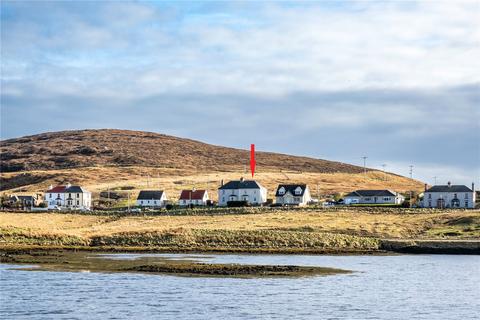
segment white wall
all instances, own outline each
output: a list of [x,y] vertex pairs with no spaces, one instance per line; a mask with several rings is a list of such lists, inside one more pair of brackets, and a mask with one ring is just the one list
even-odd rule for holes
[[[423,200],[423,207],[429,208],[429,207],[433,208],[437,208],[437,203],[438,199],[443,199],[445,203],[445,208],[452,208],[452,201],[455,197],[455,193],[459,202],[459,208],[474,208],[475,204],[475,192],[460,192],[456,193],[452,192],[425,192]],[[465,205],[465,201],[469,201],[467,205]]]
[[248,203],[252,205],[259,205],[265,203],[267,199],[267,191],[263,186],[259,189],[218,189],[218,206],[226,206],[228,201],[240,201],[247,200]]
[[162,199],[156,199],[140,200],[136,200],[136,204],[137,206],[146,207],[164,207],[166,203],[166,199],[167,200],[165,192],[163,192],[161,198]]
[[276,203],[281,204],[291,204],[298,205],[302,206],[308,204],[311,200],[311,196],[309,188],[307,187],[303,195],[304,196],[298,196],[287,191],[284,196],[277,196],[276,199]]

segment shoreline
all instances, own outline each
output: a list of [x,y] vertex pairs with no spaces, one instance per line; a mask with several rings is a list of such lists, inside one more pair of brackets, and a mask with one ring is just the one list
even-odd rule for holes
[[79,246],[57,245],[37,245],[15,244],[0,244],[0,253],[7,252],[38,250],[48,251],[61,250],[77,252],[100,252],[123,253],[170,253],[174,254],[178,253],[201,254],[274,254],[297,255],[381,255],[404,254],[448,254],[471,255],[480,255],[480,240],[440,240],[436,239],[432,240],[424,239],[378,239],[379,243],[378,249],[358,250],[343,248],[281,248],[277,247],[265,248],[225,247],[218,246],[202,247],[176,247],[172,246],[168,247],[158,246]]

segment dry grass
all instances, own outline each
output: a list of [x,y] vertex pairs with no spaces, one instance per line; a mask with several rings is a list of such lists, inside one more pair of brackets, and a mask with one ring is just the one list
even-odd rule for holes
[[460,238],[475,238],[480,239],[480,210],[470,211],[453,210],[448,212],[436,211],[429,213],[403,214],[374,214],[357,211],[333,212],[298,211],[265,213],[259,214],[204,216],[170,216],[136,217],[96,216],[52,213],[44,214],[0,213],[0,227],[5,230],[14,228],[23,230],[27,230],[36,234],[58,234],[86,238],[105,236],[110,236],[122,233],[138,233],[161,232],[176,230],[204,230],[249,231],[269,230],[278,231],[321,232],[344,234],[382,238],[438,238],[448,236],[448,231],[455,230],[458,234],[453,237]]
[[[173,169],[160,169],[141,167],[90,167],[80,169],[70,169],[43,171],[32,171],[28,174],[33,177],[40,176],[49,177],[42,181],[29,184],[7,191],[11,192],[18,191],[36,192],[46,190],[50,184],[71,183],[83,185],[89,190],[95,193],[109,189],[112,190],[124,187],[131,187],[135,188],[129,191],[132,199],[136,197],[140,189],[161,189],[166,191],[168,197],[172,200],[177,200],[181,190],[194,187],[208,190],[211,198],[217,200],[217,189],[222,179],[226,181],[237,179],[241,176],[250,176],[241,170],[226,172],[199,172]],[[310,187],[313,198],[317,196],[317,184],[319,187],[318,192],[320,196],[340,192],[347,192],[358,189],[390,189],[400,192],[405,192],[411,190],[422,190],[423,183],[396,175],[388,175],[385,181],[383,172],[373,171],[367,172],[366,176],[362,174],[298,172],[291,171],[277,172],[268,171],[264,172],[260,167],[254,177],[269,190],[268,197],[273,198],[277,185],[281,183],[307,183]],[[1,173],[4,180],[22,176],[18,173]],[[126,191],[122,192],[126,195]]]

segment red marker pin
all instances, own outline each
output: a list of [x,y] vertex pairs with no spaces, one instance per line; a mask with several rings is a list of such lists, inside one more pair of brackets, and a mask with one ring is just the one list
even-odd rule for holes
[[255,163],[255,145],[253,144],[251,144],[250,161],[250,166],[252,177],[252,178],[254,177],[256,161]]

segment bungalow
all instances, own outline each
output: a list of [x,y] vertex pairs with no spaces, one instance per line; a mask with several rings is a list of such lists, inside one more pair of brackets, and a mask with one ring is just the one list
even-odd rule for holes
[[428,189],[426,185],[423,200],[423,207],[430,208],[475,208],[476,195],[473,182],[471,189],[464,185],[452,185],[449,181],[447,185],[435,185]]
[[196,205],[200,206],[204,206],[206,205],[208,200],[209,200],[208,193],[206,190],[198,190],[194,189],[192,190],[182,190],[180,196],[179,201],[179,205],[182,206]]
[[218,206],[227,206],[228,202],[233,201],[245,201],[249,204],[254,205],[261,205],[267,201],[267,190],[257,182],[254,180],[244,180],[242,177],[240,180],[236,180],[223,184],[218,188]]
[[275,195],[277,204],[288,205],[295,205],[302,206],[307,204],[311,201],[311,197],[309,187],[305,184],[287,184],[289,185],[280,184],[278,187]]
[[402,195],[396,192],[389,190],[357,190],[347,194],[344,198],[344,203],[348,205],[353,204],[402,204],[405,199]]
[[90,210],[91,204],[91,193],[84,188],[83,187],[69,184],[66,185],[50,186],[48,190],[45,193],[45,200],[47,203],[47,208],[49,209],[86,210]]
[[164,207],[166,204],[167,198],[165,192],[162,190],[141,190],[137,198],[136,203],[137,206],[146,207]]

